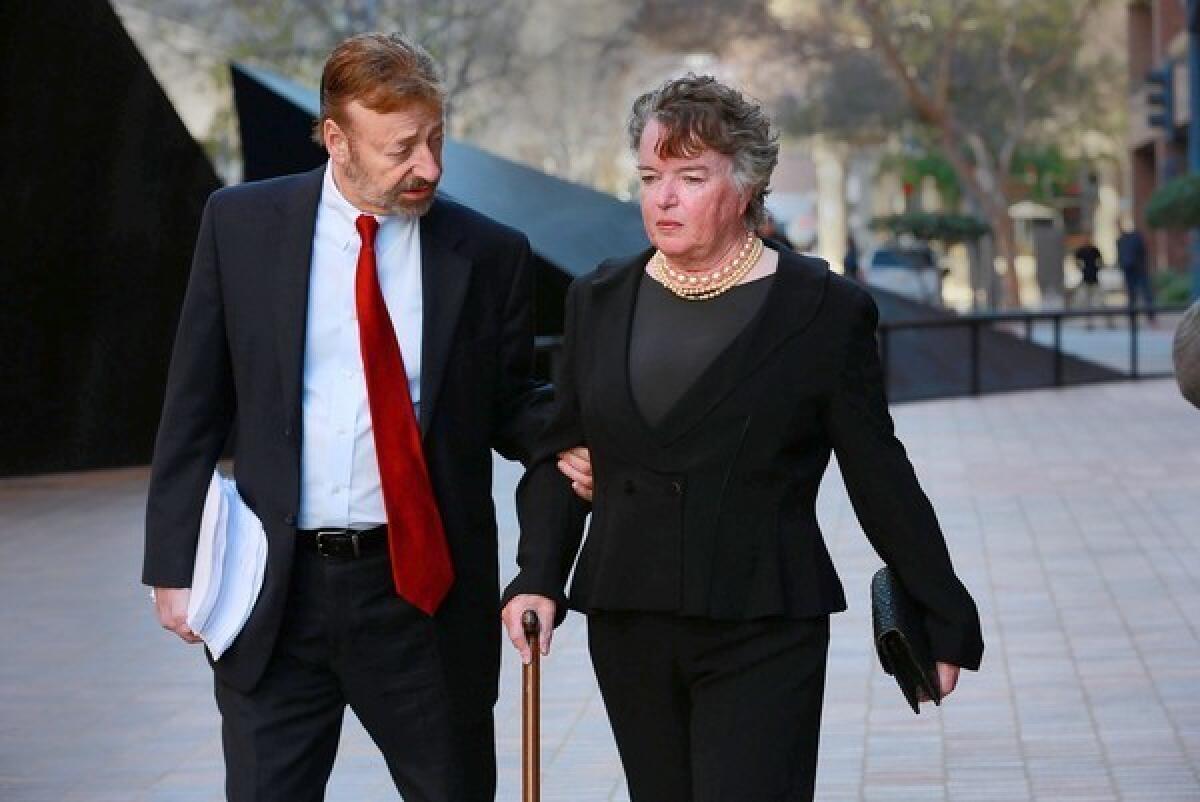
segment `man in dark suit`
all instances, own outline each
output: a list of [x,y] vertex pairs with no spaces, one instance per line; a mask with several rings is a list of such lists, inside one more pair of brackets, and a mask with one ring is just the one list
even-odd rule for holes
[[1119,236],[1116,243],[1117,260],[1125,279],[1128,307],[1131,313],[1135,310],[1139,300],[1146,306],[1148,320],[1152,326],[1155,322],[1153,291],[1148,270],[1148,253],[1144,235],[1135,227],[1127,227]]
[[161,626],[194,643],[186,613],[201,511],[212,470],[235,423],[234,470],[240,494],[265,527],[269,550],[263,590],[241,634],[214,665],[216,698],[221,714],[229,800],[320,800],[333,763],[344,707],[351,705],[381,750],[406,801],[492,800],[495,788],[493,721],[499,663],[496,525],[491,498],[491,449],[520,460],[540,425],[543,391],[532,379],[531,255],[524,236],[434,194],[441,172],[443,97],[435,66],[426,51],[396,35],[365,34],[338,45],[324,68],[317,135],[329,153],[329,164],[312,172],[220,190],[206,206],[171,366],[149,489],[143,581],[154,588]]

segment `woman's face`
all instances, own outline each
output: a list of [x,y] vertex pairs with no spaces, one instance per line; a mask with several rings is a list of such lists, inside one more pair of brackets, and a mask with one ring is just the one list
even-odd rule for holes
[[650,240],[676,267],[700,270],[710,268],[746,235],[742,218],[749,199],[734,186],[731,158],[712,150],[705,150],[692,158],[663,158],[657,152],[657,145],[665,130],[658,121],[652,119],[645,127],[638,147],[638,169],[642,185],[641,208],[645,229]]

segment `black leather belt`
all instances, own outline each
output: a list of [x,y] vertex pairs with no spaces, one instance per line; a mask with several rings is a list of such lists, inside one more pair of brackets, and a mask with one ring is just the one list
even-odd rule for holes
[[327,528],[297,531],[298,544],[303,548],[325,558],[354,559],[385,549],[387,544],[387,528],[385,524],[366,530]]

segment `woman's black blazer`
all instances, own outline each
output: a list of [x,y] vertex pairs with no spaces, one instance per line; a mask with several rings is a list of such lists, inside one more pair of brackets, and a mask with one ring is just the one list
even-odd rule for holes
[[504,594],[537,593],[557,600],[563,615],[563,590],[578,551],[586,512],[555,467],[557,451],[583,443],[590,449],[595,480],[591,522],[575,568],[568,605],[574,609],[659,611],[733,621],[771,616],[810,617],[845,609],[845,597],[817,522],[814,502],[832,451],[837,457],[854,509],[873,547],[923,605],[936,659],[977,668],[983,647],[976,605],[955,574],[932,507],[920,487],[888,413],[875,336],[878,313],[872,298],[861,287],[832,273],[822,261],[782,252],[773,284],[759,314],[702,375],[658,425],[647,424],[632,398],[628,370],[631,321],[647,252],[626,260],[610,261],[575,282],[568,293],[563,354],[556,383],[556,411],[518,492],[520,572]]

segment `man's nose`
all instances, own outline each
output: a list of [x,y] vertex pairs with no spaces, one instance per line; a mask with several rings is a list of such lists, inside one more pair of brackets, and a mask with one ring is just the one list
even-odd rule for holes
[[441,172],[440,153],[427,145],[422,145],[414,156],[413,173],[418,177],[430,183],[435,183],[439,180]]

